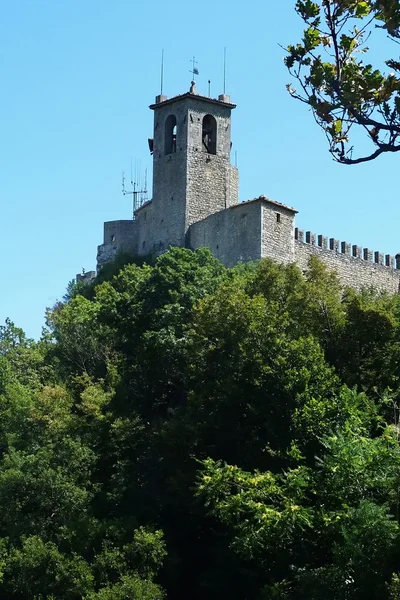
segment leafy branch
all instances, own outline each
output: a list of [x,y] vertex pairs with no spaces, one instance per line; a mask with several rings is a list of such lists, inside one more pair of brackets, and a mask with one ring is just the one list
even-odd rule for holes
[[[397,44],[400,37],[400,8],[397,0],[323,0],[317,3],[310,0],[297,0],[296,11],[306,25],[301,42],[287,47],[288,54],[284,59],[290,73],[300,86],[298,90],[288,83],[287,88],[292,97],[306,104],[312,109],[315,120],[325,133],[329,144],[329,150],[336,161],[345,164],[355,164],[372,160],[383,153],[400,151],[400,60],[393,58],[386,60],[386,65],[392,70],[387,75],[363,60],[369,49],[366,43],[377,30],[383,30],[391,41]],[[360,154],[356,154],[351,138],[355,128],[362,129],[368,144],[373,145],[371,150],[363,149]]]

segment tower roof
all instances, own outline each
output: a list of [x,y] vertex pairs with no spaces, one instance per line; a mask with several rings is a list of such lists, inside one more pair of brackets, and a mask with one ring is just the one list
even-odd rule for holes
[[226,107],[232,109],[236,108],[236,105],[226,101],[230,97],[223,94],[219,97],[224,99],[216,99],[201,95],[188,92],[185,93],[168,99],[164,96],[157,96],[155,103],[149,106],[150,109],[154,110],[162,106],[165,106],[181,100],[190,98],[204,102]]

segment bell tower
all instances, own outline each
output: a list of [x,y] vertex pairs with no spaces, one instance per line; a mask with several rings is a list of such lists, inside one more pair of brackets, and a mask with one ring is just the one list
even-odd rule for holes
[[152,236],[154,252],[161,253],[171,245],[185,247],[188,228],[194,223],[233,205],[238,203],[238,170],[230,163],[231,139],[231,112],[235,107],[228,96],[224,94],[215,99],[199,95],[193,81],[189,92],[169,99],[165,96],[157,96],[155,103],[150,106],[154,113],[153,164]]

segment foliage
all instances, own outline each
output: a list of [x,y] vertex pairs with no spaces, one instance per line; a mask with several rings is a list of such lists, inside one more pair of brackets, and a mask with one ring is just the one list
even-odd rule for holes
[[[396,55],[396,48],[392,48],[392,57],[384,61],[390,72],[384,73],[375,56],[375,67],[367,56],[369,51],[367,43],[374,38],[376,46],[380,43],[378,35],[384,36],[393,43],[399,44],[400,34],[400,8],[397,0],[322,0],[318,2],[311,0],[297,0],[296,11],[305,23],[303,37],[300,43],[288,46],[285,61],[290,73],[298,83],[299,89],[295,89],[290,83],[287,87],[292,96],[311,107],[316,121],[325,133],[334,159],[344,164],[353,164],[372,160],[383,153],[400,151],[400,63]],[[365,142],[360,152],[354,153],[354,141],[359,139],[357,130],[361,130]]]
[[143,600],[201,598],[316,600],[321,598],[379,600],[399,598],[400,449],[399,444],[399,298],[364,290],[361,294],[342,289],[336,277],[313,258],[304,275],[294,265],[282,266],[267,260],[226,270],[206,249],[195,251],[173,248],[150,264],[124,264],[79,293],[74,293],[47,313],[47,328],[39,342],[28,340],[10,321],[0,330],[0,516],[0,595],[6,599],[67,599],[104,600],[132,598]]

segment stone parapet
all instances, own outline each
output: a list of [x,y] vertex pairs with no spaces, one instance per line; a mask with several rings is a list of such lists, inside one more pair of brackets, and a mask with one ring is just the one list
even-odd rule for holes
[[341,242],[333,238],[329,238],[329,245],[327,237],[308,231],[305,232],[301,229],[295,227],[295,240],[299,242],[317,246],[324,250],[329,250],[339,255],[344,255],[361,260],[384,266],[393,269],[400,269],[400,255],[393,256],[376,251],[375,252],[369,249],[346,242]]
[[320,235],[316,236],[314,233],[295,228],[295,262],[304,272],[307,268],[310,256],[316,256],[332,271],[337,273],[343,285],[351,287],[359,291],[366,287],[373,287],[379,290],[391,293],[398,293],[400,280],[400,254],[396,257],[366,248],[331,238],[327,244],[327,237]]

